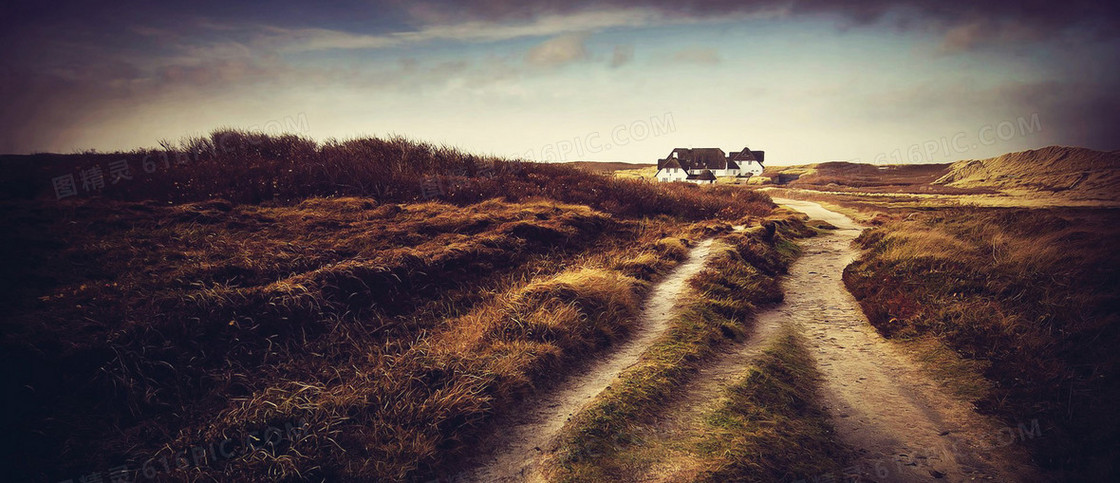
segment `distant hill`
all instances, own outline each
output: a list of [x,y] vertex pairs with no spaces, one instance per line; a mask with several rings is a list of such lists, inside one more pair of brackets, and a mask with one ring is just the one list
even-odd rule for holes
[[921,164],[879,165],[835,161],[793,166],[768,166],[760,177],[752,178],[748,183],[759,185],[768,185],[773,184],[811,190],[898,193],[960,194],[982,192],[987,190],[965,190],[959,188],[933,185],[932,182],[944,176],[949,170],[950,164]]
[[949,168],[948,164],[879,165],[835,161],[795,166],[781,166],[767,167],[762,176],[776,180],[783,174],[790,185],[809,185],[822,186],[832,184],[840,186],[865,188],[870,187],[927,185],[943,176]]
[[1104,152],[1083,148],[1056,146],[1008,154],[981,160],[963,160],[952,164],[946,174],[935,180],[932,184],[961,188],[982,188],[995,189],[1013,194],[1027,194],[1038,193],[1053,194],[1075,199],[1096,199],[1115,200],[1120,199],[1120,151]]
[[647,168],[656,166],[656,164],[646,163],[609,162],[582,161],[561,163],[563,164],[591,171],[605,173],[612,173],[621,170],[629,170]]

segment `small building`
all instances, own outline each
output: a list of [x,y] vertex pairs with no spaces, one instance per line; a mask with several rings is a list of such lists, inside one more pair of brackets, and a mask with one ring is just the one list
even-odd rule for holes
[[721,148],[675,148],[666,158],[658,160],[658,170],[655,178],[660,182],[672,182],[681,181],[702,184],[710,184],[720,177],[748,178],[763,173],[764,151],[752,151],[748,148],[727,155]]
[[748,177],[761,175],[764,169],[763,165],[764,159],[764,151],[753,151],[746,147],[742,151],[729,155],[730,161],[734,163],[740,168],[740,172],[739,176],[744,177]]

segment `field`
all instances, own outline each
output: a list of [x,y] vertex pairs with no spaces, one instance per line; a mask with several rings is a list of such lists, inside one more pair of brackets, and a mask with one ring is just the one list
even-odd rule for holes
[[[553,481],[759,481],[821,478],[1102,479],[1117,472],[1120,429],[1107,410],[1116,398],[1120,258],[1107,247],[1120,233],[1120,217],[1105,194],[1110,178],[1094,173],[1069,190],[1022,193],[1024,184],[986,176],[1027,155],[935,166],[880,167],[829,163],[781,169],[800,178],[782,187],[650,183],[620,166],[553,165],[485,157],[399,138],[328,141],[220,130],[207,136],[128,153],[8,156],[0,207],[11,222],[3,234],[3,382],[9,475],[20,482],[117,475],[143,481],[398,481],[527,479]],[[108,177],[102,186],[59,197],[58,177],[123,164],[133,167],[126,177]],[[1001,426],[1019,429],[1013,444],[984,444]],[[963,464],[935,448],[948,444],[984,464]]]
[[[262,137],[234,131],[220,131],[162,151],[13,158],[3,209],[14,222],[1,241],[12,262],[4,265],[4,392],[10,396],[3,426],[22,444],[10,450],[10,473],[19,479],[56,480],[124,468],[136,475],[164,479],[413,479],[434,474],[463,452],[489,419],[561,375],[575,363],[627,338],[648,287],[681,261],[693,241],[761,221],[774,207],[764,194],[617,180],[567,167],[488,159],[400,139],[365,139],[322,145],[297,137]],[[51,177],[115,159],[133,160],[133,179],[107,186],[97,195],[53,200]],[[145,159],[186,159],[146,174],[138,168]]]

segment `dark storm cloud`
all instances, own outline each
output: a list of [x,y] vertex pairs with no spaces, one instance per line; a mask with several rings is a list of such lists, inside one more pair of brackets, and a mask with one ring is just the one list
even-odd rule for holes
[[[267,8],[204,0],[180,6],[126,0],[111,3],[74,1],[5,3],[0,9],[0,39],[6,50],[0,61],[0,94],[4,98],[0,119],[0,152],[20,152],[58,144],[69,134],[99,120],[90,114],[108,107],[124,107],[179,86],[189,86],[193,89],[265,77],[280,66],[266,54],[236,49],[242,33],[235,28],[224,28],[223,21],[253,19],[252,12],[279,22],[283,21],[283,5]],[[197,55],[197,46],[217,40],[223,51]]]

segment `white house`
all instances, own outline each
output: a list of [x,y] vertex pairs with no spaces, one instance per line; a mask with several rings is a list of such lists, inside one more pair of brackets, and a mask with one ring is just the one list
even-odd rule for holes
[[747,177],[762,174],[764,151],[752,151],[747,148],[728,155],[720,148],[676,148],[666,158],[658,160],[657,181],[664,182],[684,181],[700,184],[714,183],[717,177]]
[[738,177],[748,177],[761,175],[764,169],[763,163],[764,159],[764,151],[753,151],[746,147],[738,153],[733,153],[729,155],[729,163],[733,163],[737,165],[739,169]]

